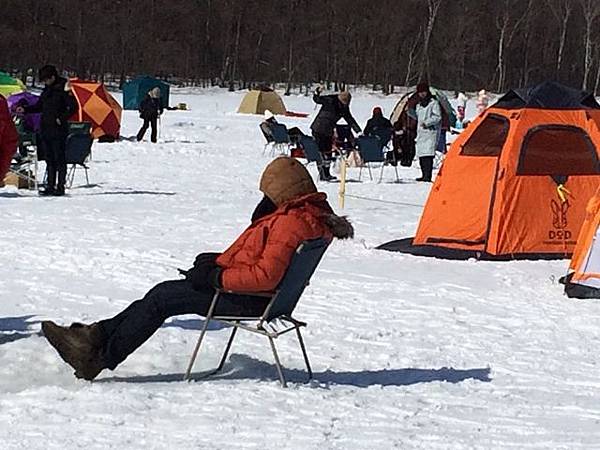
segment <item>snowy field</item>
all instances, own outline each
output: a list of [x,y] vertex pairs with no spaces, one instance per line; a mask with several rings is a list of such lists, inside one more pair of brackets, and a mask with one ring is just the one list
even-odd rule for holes
[[[280,354],[292,386],[286,391],[279,386],[268,343],[257,336],[240,334],[222,376],[189,384],[180,381],[203,321],[191,315],[173,319],[114,372],[104,371],[94,383],[77,380],[40,333],[40,320],[51,319],[65,325],[75,320],[89,322],[115,314],[160,281],[177,277],[176,267],[189,267],[198,252],[222,250],[248,225],[251,212],[261,196],[257,189],[259,175],[267,162],[258,125],[260,117],[234,113],[243,93],[212,91],[177,93],[170,102],[187,102],[191,110],[165,113],[159,145],[127,141],[94,145],[90,175],[93,187],[84,187],[82,171],[66,198],[43,198],[8,187],[0,190],[2,261],[0,268],[0,449],[257,449],[563,449],[600,448],[600,303],[568,300],[555,280],[566,272],[567,261],[515,262],[442,261],[374,250],[378,243],[413,235],[431,184],[414,183],[419,168],[400,169],[401,184],[391,183],[393,171],[386,169],[383,183],[349,183],[347,193],[386,201],[347,200],[345,212],[356,226],[356,240],[333,243],[295,313],[310,324],[304,334],[315,373],[314,382],[304,385],[303,359],[290,335],[279,338]],[[229,331],[214,325],[194,370],[198,375],[216,364]],[[363,126],[373,106],[380,105],[388,115],[396,100],[365,93],[355,96],[351,108]],[[309,119],[281,119],[306,131],[316,112],[309,97],[284,98],[288,109],[312,114]],[[123,120],[123,137],[133,136],[140,124],[136,112],[126,111]],[[336,184],[319,184],[338,211]],[[358,178],[357,168],[350,170],[350,178]]]

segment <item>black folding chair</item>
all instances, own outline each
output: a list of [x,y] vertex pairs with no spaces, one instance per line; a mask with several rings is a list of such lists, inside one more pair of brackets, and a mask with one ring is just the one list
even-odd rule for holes
[[307,165],[314,162],[320,170],[324,163],[323,158],[319,150],[318,145],[313,137],[305,135],[301,135],[298,140],[300,148],[302,148],[303,151],[307,160],[306,166]]
[[93,140],[91,133],[91,124],[86,122],[69,122],[69,132],[66,141],[65,153],[67,165],[70,165],[67,177],[67,187],[71,187],[74,180],[76,168],[80,165],[85,171],[86,183],[89,185],[88,167],[86,163],[91,151]]
[[[233,329],[218,367],[208,375],[218,373],[223,367],[238,329],[246,330],[250,332],[266,336],[269,340],[282,388],[287,386],[277,351],[274,340],[283,334],[295,330],[307,369],[308,375],[308,380],[312,379],[312,371],[300,329],[307,324],[293,318],[292,314],[303,292],[308,285],[311,277],[328,247],[331,241],[321,238],[302,242],[296,250],[284,277],[274,293],[250,293],[228,292],[221,290],[217,290],[208,311],[204,325],[186,371],[185,380],[190,381],[194,363],[211,320],[215,320],[230,325]],[[233,294],[258,296],[271,298],[262,315],[257,317],[240,317],[220,316],[214,314],[216,305],[223,294]]]
[[[368,169],[371,181],[373,179],[371,165],[373,163],[380,163],[381,165],[380,177],[378,182],[382,182],[383,172],[386,165],[385,153],[380,139],[373,136],[361,136],[356,141],[359,153],[364,164]],[[393,166],[395,170],[396,178],[396,182],[399,182],[399,177],[397,169],[397,166]],[[362,165],[359,172],[359,180],[361,179],[362,171]]]
[[267,141],[263,150],[263,154],[265,153],[268,146],[271,145],[271,157],[273,157],[277,154],[289,154],[290,139],[287,128],[284,124],[272,124],[268,125],[268,129],[269,133],[266,133],[261,124],[261,130]]

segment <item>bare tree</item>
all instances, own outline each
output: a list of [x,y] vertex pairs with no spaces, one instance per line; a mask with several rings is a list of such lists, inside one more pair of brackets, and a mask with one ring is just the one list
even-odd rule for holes
[[593,58],[592,27],[595,21],[600,15],[600,2],[597,0],[578,0],[582,8],[585,24],[584,43],[585,51],[583,71],[582,89],[586,90],[588,86],[588,81],[592,66]]
[[496,69],[497,77],[497,91],[501,91],[505,88],[506,70],[506,63],[505,54],[507,49],[511,44],[520,26],[527,16],[532,5],[532,0],[529,0],[525,13],[519,12],[516,7],[520,0],[502,0],[500,6],[500,13],[496,20],[496,26],[499,32],[498,38],[497,55],[497,65]]
[[430,70],[429,49],[431,37],[435,23],[442,0],[427,0],[428,11],[427,22],[423,36],[423,52],[420,72],[418,77],[422,78],[425,74],[429,80],[430,76]]
[[556,77],[559,78],[560,74],[567,34],[569,20],[573,9],[573,5],[572,0],[546,0],[550,10],[553,16],[558,23],[560,32],[556,63]]

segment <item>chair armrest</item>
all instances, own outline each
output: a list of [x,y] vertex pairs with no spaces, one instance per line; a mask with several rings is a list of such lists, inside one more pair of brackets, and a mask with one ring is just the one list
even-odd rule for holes
[[271,298],[277,293],[273,292],[245,292],[233,291],[229,290],[217,289],[218,294],[231,294],[235,295],[254,296],[267,298]]

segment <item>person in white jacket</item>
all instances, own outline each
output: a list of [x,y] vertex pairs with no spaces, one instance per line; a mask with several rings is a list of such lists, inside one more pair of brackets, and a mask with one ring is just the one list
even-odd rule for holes
[[433,163],[438,140],[440,132],[440,127],[442,118],[440,102],[432,96],[428,83],[422,82],[417,85],[417,93],[420,99],[416,107],[417,121],[417,134],[415,143],[416,147],[416,154],[419,160],[422,176],[416,179],[417,181],[432,182],[432,177]]

